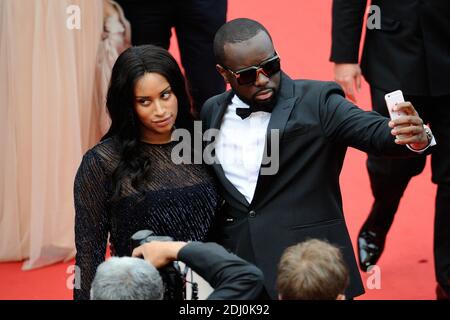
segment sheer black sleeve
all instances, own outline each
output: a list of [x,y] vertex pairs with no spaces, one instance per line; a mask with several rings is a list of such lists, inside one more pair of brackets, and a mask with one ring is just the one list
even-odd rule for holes
[[79,286],[75,282],[74,295],[74,299],[79,300],[89,299],[91,283],[95,275],[97,266],[104,261],[109,229],[109,223],[107,205],[107,197],[108,193],[107,176],[102,165],[102,160],[96,152],[91,149],[84,157],[76,175],[74,186],[75,216],[75,240],[77,252],[76,257],[76,271],[80,273],[78,277],[74,277],[81,280]]

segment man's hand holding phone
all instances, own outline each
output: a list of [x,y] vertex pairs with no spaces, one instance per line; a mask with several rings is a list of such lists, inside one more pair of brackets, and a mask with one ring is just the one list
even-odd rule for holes
[[422,120],[413,106],[410,102],[405,102],[401,90],[386,94],[385,98],[391,119],[388,126],[392,128],[391,134],[396,136],[395,143],[402,145],[408,145],[415,150],[421,150],[427,147],[431,141],[430,134],[428,134]]

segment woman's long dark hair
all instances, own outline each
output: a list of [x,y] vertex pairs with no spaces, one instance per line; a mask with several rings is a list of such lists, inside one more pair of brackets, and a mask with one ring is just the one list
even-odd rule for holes
[[142,156],[140,151],[141,143],[140,121],[135,111],[135,86],[138,80],[146,73],[157,73],[165,77],[169,83],[178,101],[178,111],[175,123],[176,128],[183,128],[193,132],[193,118],[190,111],[191,105],[186,89],[184,77],[176,61],[167,50],[153,45],[144,45],[129,48],[119,56],[113,68],[106,103],[108,111],[112,121],[110,129],[102,139],[113,138],[117,145],[120,155],[120,161],[112,175],[112,201],[121,198],[122,184],[125,178],[130,178],[131,184],[135,189],[140,190],[141,183],[148,174],[150,169],[150,162],[148,158]]

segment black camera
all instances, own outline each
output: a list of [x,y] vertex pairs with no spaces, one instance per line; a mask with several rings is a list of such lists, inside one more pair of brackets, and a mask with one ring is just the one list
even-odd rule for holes
[[[186,277],[181,271],[179,264],[174,262],[167,266],[158,270],[162,278],[164,285],[165,289],[164,296],[164,300],[184,300],[186,296]],[[172,237],[164,236],[157,236],[153,231],[147,230],[140,230],[134,234],[131,238],[131,252],[135,248],[149,242],[154,241],[173,241]]]

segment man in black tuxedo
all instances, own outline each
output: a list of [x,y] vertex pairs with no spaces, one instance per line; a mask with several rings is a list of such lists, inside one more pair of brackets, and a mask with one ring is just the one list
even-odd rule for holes
[[[450,2],[446,0],[373,0],[369,17],[360,68],[358,61],[361,33],[367,0],[333,0],[333,20],[331,60],[335,62],[335,77],[350,99],[355,100],[354,88],[359,88],[362,73],[370,86],[373,109],[383,115],[388,116],[384,94],[401,88],[407,101],[411,101],[425,121],[431,125],[438,144],[432,153],[432,181],[438,185],[436,200],[434,239],[435,272],[438,283],[437,291],[438,298],[450,295],[450,113],[450,87],[448,78],[450,73]],[[384,248],[385,240],[401,198],[411,178],[422,172],[425,165],[425,157],[421,156],[414,159],[383,159],[369,154],[367,164],[374,200],[371,211],[358,236],[358,249],[360,266],[365,272],[369,266],[376,264]]]
[[220,182],[225,200],[216,230],[217,240],[243,258],[257,265],[264,273],[266,290],[272,299],[276,299],[277,293],[275,287],[278,262],[285,248],[309,238],[323,239],[341,248],[349,270],[350,282],[345,295],[350,298],[361,295],[364,291],[344,219],[339,182],[339,177],[347,147],[351,146],[372,153],[396,156],[406,156],[414,154],[409,148],[419,150],[427,148],[431,140],[423,126],[422,121],[410,103],[398,105],[409,114],[393,122],[377,113],[363,111],[344,98],[344,93],[336,83],[304,80],[292,80],[280,70],[280,60],[267,30],[258,22],[248,19],[236,19],[222,26],[215,36],[214,47],[218,70],[233,90],[209,99],[202,108],[201,116],[204,129],[219,129],[214,147],[217,163],[212,165]]
[[227,6],[227,0],[166,0],[162,1],[152,0],[116,0],[122,7],[126,17],[130,22],[132,30],[132,45],[153,44],[168,49],[173,27],[176,32],[181,60],[189,85],[195,111],[199,112],[201,106],[210,97],[225,91],[225,84],[214,68],[213,41],[215,32],[226,22]]

